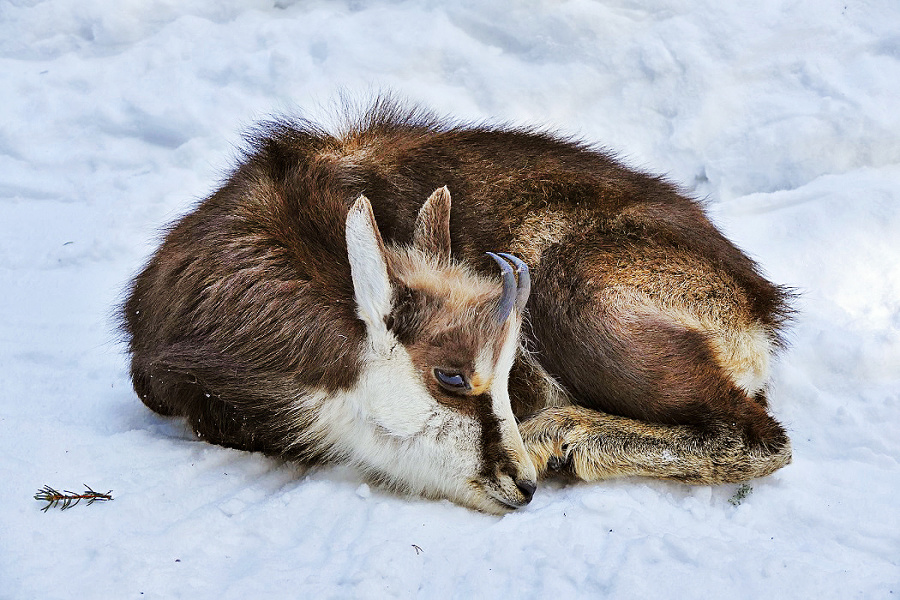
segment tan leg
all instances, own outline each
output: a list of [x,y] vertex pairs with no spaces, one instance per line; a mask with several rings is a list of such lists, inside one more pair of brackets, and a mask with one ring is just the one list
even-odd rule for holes
[[[787,435],[776,435],[764,444],[749,445],[742,433],[723,422],[703,427],[653,424],[615,416],[579,406],[566,406],[543,409],[520,424],[520,430],[540,477],[553,470],[560,470],[586,481],[633,475],[672,479],[694,484],[736,483],[767,475],[790,462],[791,448]],[[773,420],[777,430],[784,432]]]

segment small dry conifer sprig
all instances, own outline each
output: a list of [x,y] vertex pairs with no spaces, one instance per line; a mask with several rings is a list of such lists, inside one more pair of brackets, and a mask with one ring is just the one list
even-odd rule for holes
[[96,492],[84,483],[86,490],[79,494],[67,490],[62,492],[57,491],[49,486],[45,486],[39,490],[34,499],[49,503],[41,510],[46,513],[50,508],[58,506],[63,510],[73,507],[83,500],[89,505],[96,501],[109,501],[113,499],[111,495],[112,489],[106,493]]

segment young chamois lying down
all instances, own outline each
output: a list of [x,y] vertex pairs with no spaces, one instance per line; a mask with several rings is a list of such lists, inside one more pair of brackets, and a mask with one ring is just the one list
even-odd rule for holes
[[766,377],[787,311],[786,292],[763,278],[754,263],[716,230],[697,205],[661,179],[628,169],[584,144],[525,129],[456,126],[383,100],[342,131],[331,134],[307,122],[277,122],[260,128],[247,155],[223,186],[170,229],[158,251],[134,281],[123,309],[134,389],[145,404],[161,414],[184,416],[199,437],[213,443],[305,462],[343,462],[355,465],[372,480],[404,492],[450,500],[485,512],[500,513],[527,505],[543,475],[558,471],[586,480],[638,474],[698,484],[737,482],[769,474],[791,461],[790,443],[783,429],[767,412]]

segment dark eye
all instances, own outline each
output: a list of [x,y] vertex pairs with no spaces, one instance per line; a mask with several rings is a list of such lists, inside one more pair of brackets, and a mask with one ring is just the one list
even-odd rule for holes
[[434,375],[439,384],[446,390],[452,393],[464,393],[471,389],[470,385],[463,374],[457,372],[445,371],[439,368],[434,368]]

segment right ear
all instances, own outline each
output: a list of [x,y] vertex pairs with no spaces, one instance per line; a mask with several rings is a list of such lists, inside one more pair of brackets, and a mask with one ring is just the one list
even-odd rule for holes
[[450,258],[451,242],[449,229],[451,201],[449,189],[445,186],[434,191],[419,211],[416,221],[413,238],[413,246],[427,255],[436,258],[442,263],[448,263]]
[[361,194],[349,210],[346,222],[346,234],[347,248],[358,314],[367,324],[369,328],[379,331],[386,330],[385,319],[390,312],[393,292],[389,277],[385,246],[377,226],[370,202]]

